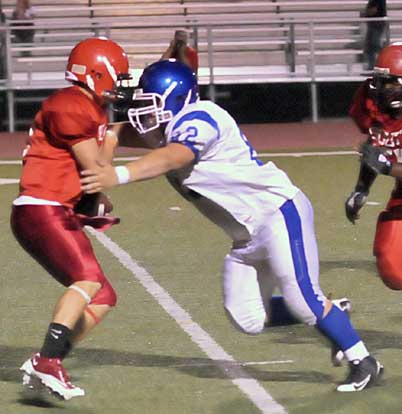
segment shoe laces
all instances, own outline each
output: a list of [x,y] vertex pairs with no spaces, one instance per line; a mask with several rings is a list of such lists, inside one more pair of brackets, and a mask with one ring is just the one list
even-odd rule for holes
[[64,383],[65,383],[69,386],[73,387],[73,385],[71,383],[71,381],[67,372],[65,368],[62,364],[60,359],[58,358],[56,358],[56,364],[58,365],[59,373],[60,376]]
[[40,353],[38,353],[34,355],[34,359],[38,359],[43,358],[48,360],[50,364],[55,363],[57,366],[58,375],[63,382],[68,386],[72,388],[74,388],[74,386],[71,382],[70,378],[64,366],[63,366],[60,358],[47,358],[40,355]]

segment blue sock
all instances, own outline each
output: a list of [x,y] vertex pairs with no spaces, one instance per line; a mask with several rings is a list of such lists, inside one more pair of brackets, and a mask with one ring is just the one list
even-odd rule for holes
[[267,325],[270,326],[277,326],[295,324],[300,323],[289,311],[286,306],[284,300],[282,296],[273,296],[270,301],[269,321]]
[[343,311],[334,305],[325,317],[317,322],[317,327],[325,336],[338,345],[341,350],[344,351],[350,348],[362,340],[361,339],[351,323],[349,316]]

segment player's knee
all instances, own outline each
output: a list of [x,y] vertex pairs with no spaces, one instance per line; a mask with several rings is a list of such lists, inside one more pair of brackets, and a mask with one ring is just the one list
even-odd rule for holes
[[387,256],[386,254],[382,254],[377,256],[377,266],[378,272],[384,284],[388,287],[393,290],[402,290],[402,266],[399,259],[397,262],[393,256]]
[[227,307],[225,307],[226,314],[229,320],[230,320],[234,327],[244,333],[251,335],[256,335],[260,333],[264,330],[265,324],[265,314],[254,314],[242,312],[235,312]]
[[85,294],[90,298],[95,296],[99,291],[102,287],[102,282],[98,281],[85,280],[81,280],[76,282],[69,286],[69,288],[75,289],[84,295]]
[[294,312],[295,318],[301,323],[303,323],[309,325],[314,325],[317,323],[317,319],[319,319],[311,312],[306,312],[302,311],[304,312]]
[[[314,312],[310,306],[305,306],[299,305],[295,302],[287,301],[286,304],[289,310],[296,320],[302,323],[309,325],[316,325],[317,321],[321,316],[323,312],[321,311]],[[321,307],[322,309],[322,304]]]
[[115,291],[109,282],[106,280],[103,285],[102,287],[92,299],[91,304],[96,305],[102,305],[115,306],[117,303],[117,295]]

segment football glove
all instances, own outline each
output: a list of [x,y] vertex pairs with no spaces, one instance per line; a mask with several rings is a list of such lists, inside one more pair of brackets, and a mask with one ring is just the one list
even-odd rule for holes
[[74,213],[84,215],[89,217],[102,216],[108,215],[113,209],[113,206],[108,196],[103,193],[100,192],[92,194],[84,194],[74,208]]
[[360,209],[364,206],[367,200],[368,196],[368,192],[357,191],[353,191],[346,200],[345,205],[345,211],[347,219],[353,224],[355,224],[355,222],[359,217],[359,213]]
[[361,162],[368,166],[371,170],[378,174],[390,175],[391,170],[392,166],[392,162],[388,159],[386,154],[383,149],[372,145],[367,142],[362,145],[361,150],[361,156],[362,154]]

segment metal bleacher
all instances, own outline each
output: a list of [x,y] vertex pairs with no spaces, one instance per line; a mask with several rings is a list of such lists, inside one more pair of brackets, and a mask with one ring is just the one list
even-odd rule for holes
[[[256,0],[252,1],[164,0],[155,1],[75,0],[64,1],[34,0],[35,14],[35,35],[33,44],[14,43],[11,28],[11,14],[16,1],[2,0],[2,6],[7,18],[6,24],[0,27],[0,34],[5,40],[6,75],[0,81],[0,89],[7,92],[9,129],[14,130],[15,91],[24,90],[48,90],[66,86],[64,79],[64,70],[67,57],[72,47],[83,38],[100,35],[109,37],[121,44],[128,53],[134,77],[138,77],[145,66],[158,59],[169,43],[175,29],[184,28],[190,32],[192,41],[199,53],[200,67],[198,75],[200,84],[209,85],[210,97],[214,100],[215,86],[220,84],[305,82],[311,85],[313,119],[317,118],[316,87],[318,82],[363,80],[366,76],[362,64],[362,38],[367,19],[360,18],[360,12],[366,4],[366,0],[345,0],[341,3],[335,0]],[[400,0],[388,0],[388,41],[402,39],[402,5]]]

